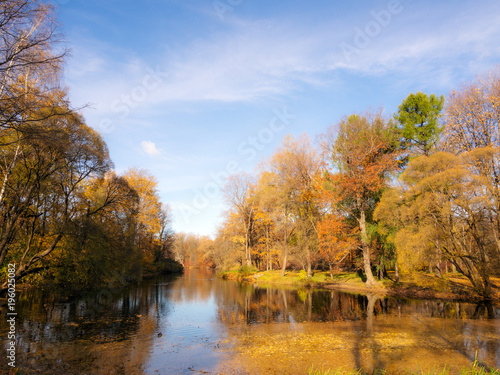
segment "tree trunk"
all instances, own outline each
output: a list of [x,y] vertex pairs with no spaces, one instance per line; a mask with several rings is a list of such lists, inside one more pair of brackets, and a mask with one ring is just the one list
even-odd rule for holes
[[440,264],[438,262],[435,266],[435,275],[440,278],[444,277],[442,275],[442,273],[440,268]]
[[371,270],[370,255],[370,250],[368,242],[368,238],[366,228],[366,221],[365,212],[361,209],[359,222],[361,234],[361,238],[363,255],[363,262],[365,274],[367,279],[366,282],[367,285],[373,285],[376,283]]
[[384,278],[384,266],[383,257],[381,257],[379,263],[379,280],[383,280]]
[[488,274],[484,272],[482,272],[481,278],[483,282],[483,287],[484,293],[483,291],[482,295],[485,300],[490,300],[492,295],[491,282],[490,278]]
[[307,247],[306,254],[307,257],[306,262],[307,279],[311,278],[312,274],[311,265],[311,256],[310,252],[309,247]]
[[400,279],[399,276],[399,272],[397,259],[396,257],[395,266],[395,279],[396,283],[399,283]]
[[333,271],[332,266],[329,262],[329,271],[332,282],[334,278],[333,277]]
[[252,265],[251,260],[250,250],[248,240],[248,233],[246,234],[245,243],[245,262],[247,266],[251,266]]
[[284,277],[287,264],[288,248],[287,244],[285,247],[284,254],[282,269],[281,273],[281,277]]
[[19,155],[20,147],[19,139],[18,138],[18,143],[12,160],[6,171],[5,175],[0,192],[0,207],[2,207],[6,188],[9,179],[11,175],[15,165],[16,164],[18,155]]
[[273,270],[272,269],[272,267],[270,255],[269,236],[269,228],[270,227],[266,226],[266,239],[267,257],[267,263],[266,267],[267,271]]

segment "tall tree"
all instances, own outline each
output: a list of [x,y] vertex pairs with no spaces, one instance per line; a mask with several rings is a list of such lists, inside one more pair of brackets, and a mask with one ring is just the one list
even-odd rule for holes
[[131,187],[137,193],[139,201],[137,214],[138,226],[136,234],[136,241],[143,254],[144,266],[151,266],[157,258],[155,255],[161,247],[162,218],[163,214],[161,205],[157,190],[157,182],[154,176],[144,169],[132,168],[125,172],[123,176]]
[[254,193],[254,181],[251,175],[244,173],[240,173],[238,174],[233,174],[228,178],[224,187],[224,197],[230,208],[240,223],[243,230],[244,242],[244,261],[247,266],[252,266],[251,248],[253,241],[253,236],[256,207],[256,199]]
[[269,182],[275,189],[275,196],[276,206],[281,212],[281,217],[283,221],[283,237],[284,254],[282,266],[282,276],[285,272],[289,248],[289,241],[293,231],[301,252],[305,257],[308,277],[311,277],[311,253],[317,246],[317,230],[316,226],[319,218],[318,197],[318,191],[315,176],[319,171],[320,163],[319,156],[305,133],[296,139],[291,136],[286,136],[277,150],[266,163],[266,167],[272,178]]
[[64,91],[60,87],[59,75],[66,51],[62,48],[57,26],[53,18],[54,8],[46,2],[39,0],[11,0],[0,2],[0,132],[3,155],[1,170],[0,205],[4,198],[6,185],[20,154],[23,139],[35,137],[45,130],[37,124],[53,116],[59,116],[67,112],[67,102]]
[[346,215],[350,215],[357,220],[359,227],[364,269],[368,286],[375,283],[371,269],[371,252],[367,229],[367,222],[373,211],[381,192],[386,186],[388,174],[396,169],[398,165],[394,151],[397,144],[393,123],[383,118],[380,113],[368,113],[364,115],[351,115],[340,122],[337,127],[333,127],[323,138],[322,144],[325,152],[330,154],[333,166],[338,173],[332,174],[331,178],[336,195],[339,199],[338,207]]

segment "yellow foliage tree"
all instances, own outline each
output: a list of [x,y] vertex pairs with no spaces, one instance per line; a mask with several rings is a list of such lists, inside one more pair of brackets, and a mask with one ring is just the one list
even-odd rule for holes
[[144,255],[144,261],[146,265],[151,265],[154,261],[156,257],[155,252],[160,251],[161,245],[160,233],[162,228],[161,220],[162,218],[161,205],[157,190],[157,182],[154,176],[144,169],[131,168],[125,172],[123,176],[131,187],[134,189],[138,196],[137,219],[138,223],[137,242]]

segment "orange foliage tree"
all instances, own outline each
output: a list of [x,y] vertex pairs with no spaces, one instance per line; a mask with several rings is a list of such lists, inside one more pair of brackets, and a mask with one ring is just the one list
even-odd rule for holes
[[333,280],[333,267],[339,265],[359,246],[358,229],[354,228],[345,221],[345,219],[333,214],[328,214],[318,224],[318,236],[319,244],[318,251],[315,257],[317,261],[324,262],[328,265],[331,277]]
[[364,115],[351,115],[340,122],[337,127],[331,128],[327,134],[322,137],[322,145],[325,151],[330,157],[334,171],[329,178],[335,195],[338,199],[337,208],[345,216],[350,216],[356,219],[359,225],[360,240],[363,258],[363,265],[368,285],[375,283],[371,269],[371,254],[370,243],[367,231],[367,222],[373,211],[381,192],[387,185],[387,179],[390,172],[396,170],[398,165],[395,150],[397,145],[396,134],[393,123],[383,118],[380,113],[368,113]]

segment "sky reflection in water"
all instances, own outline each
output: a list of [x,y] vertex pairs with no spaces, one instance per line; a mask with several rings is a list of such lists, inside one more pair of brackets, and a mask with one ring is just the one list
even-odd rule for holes
[[[476,356],[491,366],[500,367],[500,312],[494,308],[495,319],[488,319],[486,307],[450,302],[386,299],[373,295],[354,295],[334,291],[261,289],[251,285],[219,280],[208,270],[186,270],[185,275],[178,277],[163,277],[145,282],[138,286],[62,301],[38,291],[20,293],[17,309],[19,314],[17,362],[21,369],[37,373],[49,370],[55,374],[190,374],[200,371],[229,374],[307,373],[309,368],[362,368],[368,372],[380,367],[387,370],[429,368],[445,365],[459,367],[469,364]],[[7,326],[4,318],[0,324],[1,335],[5,337]],[[0,365],[7,370],[6,356],[0,356]]]

